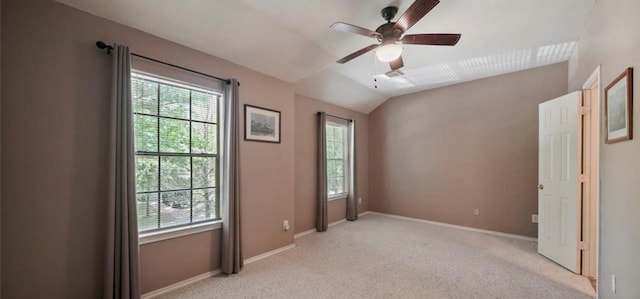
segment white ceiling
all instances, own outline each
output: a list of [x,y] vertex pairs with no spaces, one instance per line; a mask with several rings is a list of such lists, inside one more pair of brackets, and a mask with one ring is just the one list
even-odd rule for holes
[[372,51],[341,66],[333,61],[376,41],[366,37],[330,30],[329,26],[338,20],[374,30],[384,22],[379,10],[391,4],[399,7],[398,18],[414,0],[135,0],[56,0],[71,6],[216,56],[292,83],[298,93],[362,112],[368,113],[390,97],[568,60],[574,48],[589,14],[596,0],[444,0],[406,33],[462,33],[462,38],[456,47],[444,47],[405,45],[403,55],[405,67],[400,70],[405,74],[389,79],[384,73],[389,72],[389,65],[376,60]]

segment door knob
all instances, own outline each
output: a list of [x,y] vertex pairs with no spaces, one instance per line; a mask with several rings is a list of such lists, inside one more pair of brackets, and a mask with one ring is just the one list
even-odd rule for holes
[[544,185],[540,184],[538,184],[537,187],[538,189],[543,190],[544,189]]

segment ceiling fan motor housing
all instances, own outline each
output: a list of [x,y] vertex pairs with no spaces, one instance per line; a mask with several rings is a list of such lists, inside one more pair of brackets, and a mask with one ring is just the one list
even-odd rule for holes
[[404,33],[400,29],[395,27],[396,22],[390,22],[382,25],[377,28],[376,31],[382,35],[382,38],[378,38],[380,42],[384,42],[395,41],[399,40],[401,36]]

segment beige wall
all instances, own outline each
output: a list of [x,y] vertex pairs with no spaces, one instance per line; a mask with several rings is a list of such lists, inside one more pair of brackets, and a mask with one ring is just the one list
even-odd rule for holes
[[[604,135],[600,143],[601,155],[600,172],[600,250],[598,286],[599,298],[640,298],[640,287],[638,283],[640,276],[640,190],[638,183],[640,179],[640,29],[640,2],[636,0],[609,0],[597,2],[578,44],[578,50],[570,60],[569,91],[580,90],[587,79],[597,66],[601,65],[602,90],[618,75],[628,67],[634,67],[634,83],[633,140],[612,144],[604,144]],[[617,276],[617,291],[614,295],[611,290],[611,274]]]
[[[317,177],[317,112],[322,111],[335,116],[354,119],[356,128],[357,182],[357,196],[362,198],[362,203],[358,207],[358,212],[361,213],[368,210],[369,187],[368,182],[368,116],[364,114],[296,94],[295,99],[295,209],[295,232],[300,233],[315,228]],[[328,210],[328,219],[330,223],[346,218],[346,199],[329,201]]]
[[[215,230],[204,233],[194,234],[179,238],[173,239],[169,241],[146,244],[140,247],[140,263],[143,270],[141,277],[142,293],[147,293],[183,280],[192,277],[220,268],[220,246],[221,230]],[[150,275],[150,273],[157,273],[157,275]]]
[[[370,210],[484,229],[535,237],[537,233],[537,226],[531,222],[531,214],[537,214],[537,178],[538,104],[566,93],[567,63],[562,63],[436,89],[394,98],[381,105],[369,115],[370,187]],[[479,216],[473,216],[476,208],[480,210]]]
[[[240,145],[241,164],[242,240],[246,258],[293,243],[293,231],[282,231],[282,220],[294,218],[294,91],[290,84],[217,58],[71,8],[52,1],[38,0],[31,1],[5,0],[2,4],[2,89],[1,133],[2,139],[2,198],[9,199],[2,202],[1,226],[3,240],[2,257],[2,298],[100,298],[102,292],[105,219],[103,212],[107,169],[107,118],[110,84],[110,57],[93,46],[96,40],[128,44],[134,52],[222,77],[236,77],[241,83],[239,101],[282,111],[282,144],[273,144],[242,141]],[[149,290],[218,268],[212,257],[219,248],[217,231],[142,246],[142,289]],[[178,262],[184,253],[190,256],[181,266]],[[161,269],[177,269],[171,275]],[[186,265],[199,265],[191,269]]]

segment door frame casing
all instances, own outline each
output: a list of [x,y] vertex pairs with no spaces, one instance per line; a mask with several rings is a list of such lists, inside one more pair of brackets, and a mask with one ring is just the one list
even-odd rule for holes
[[[582,86],[583,94],[595,84],[597,84],[598,91],[597,96],[597,101],[593,101],[590,97],[592,110],[589,115],[591,122],[590,126],[591,130],[595,130],[595,134],[596,138],[591,138],[590,150],[595,152],[591,157],[595,157],[595,161],[590,161],[592,168],[595,164],[596,171],[590,171],[588,179],[589,181],[589,186],[595,186],[595,192],[589,192],[589,196],[595,196],[595,205],[596,213],[595,218],[596,240],[589,240],[596,242],[595,265],[595,278],[597,279],[599,275],[600,263],[599,259],[600,245],[600,157],[600,142],[602,134],[602,120],[601,116],[602,106],[602,92],[601,71],[601,67],[599,64]],[[584,163],[586,157],[582,157],[583,161],[580,163]],[[581,266],[581,273],[584,273],[582,268]],[[581,208],[581,210],[584,215],[584,211]],[[581,218],[585,216],[581,214]],[[582,220],[581,226],[584,222]],[[598,293],[596,288],[596,294]]]

